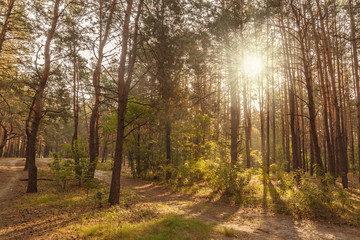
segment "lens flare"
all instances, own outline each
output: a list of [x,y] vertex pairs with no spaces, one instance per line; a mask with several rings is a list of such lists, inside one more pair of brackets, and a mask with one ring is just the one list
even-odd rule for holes
[[259,56],[253,55],[247,55],[249,56],[245,56],[245,57],[243,60],[242,68],[245,75],[252,76],[256,76],[260,74],[262,72],[263,68],[263,64],[262,60]]

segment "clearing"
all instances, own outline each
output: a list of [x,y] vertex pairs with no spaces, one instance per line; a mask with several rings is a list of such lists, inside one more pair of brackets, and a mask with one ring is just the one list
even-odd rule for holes
[[[123,189],[130,189],[140,196],[137,204],[142,205],[165,206],[183,217],[193,217],[206,223],[215,224],[217,228],[230,229],[232,233],[226,234],[214,231],[210,239],[230,239],[234,238],[245,239],[360,239],[360,230],[355,227],[331,224],[326,222],[297,219],[287,215],[275,214],[260,208],[247,208],[218,201],[210,201],[209,199],[172,191],[151,182],[131,178],[123,175],[121,185]],[[19,181],[27,177],[27,173],[22,171],[24,163],[23,159],[8,158],[0,160],[0,239],[60,239],[65,237],[57,230],[80,220],[62,210],[49,210],[49,208],[22,208],[16,206],[17,200],[26,194],[26,181]],[[111,172],[97,171],[95,176],[106,183],[110,182]],[[48,159],[39,159],[37,164],[40,170],[47,167]],[[93,211],[88,209],[80,209],[73,214]],[[79,237],[75,234],[71,238]],[[38,193],[41,194],[41,188]]]

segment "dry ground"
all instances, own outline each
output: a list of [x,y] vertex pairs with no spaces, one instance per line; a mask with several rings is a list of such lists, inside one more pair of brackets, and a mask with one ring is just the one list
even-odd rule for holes
[[[360,229],[355,227],[335,225],[324,222],[314,222],[309,220],[295,219],[290,216],[270,213],[258,208],[245,208],[227,204],[219,201],[213,202],[206,199],[171,191],[163,187],[150,182],[122,176],[121,183],[123,188],[133,189],[140,197],[139,204],[143,205],[147,204],[165,206],[184,216],[192,216],[209,223],[214,223],[218,226],[235,230],[238,239],[349,239],[353,240],[360,239]],[[26,173],[22,171],[24,160],[20,159],[6,158],[8,159],[0,159],[0,239],[60,239],[64,237],[56,230],[77,221],[76,215],[92,209],[79,209],[72,213],[60,211],[55,211],[50,208],[39,208],[29,209],[15,208],[14,204],[20,196],[25,195],[26,187],[26,182],[18,180],[27,178]],[[110,182],[110,172],[97,171],[96,177],[108,183]],[[232,239],[216,232],[212,239]],[[46,167],[47,160],[43,159],[37,162],[40,169]]]

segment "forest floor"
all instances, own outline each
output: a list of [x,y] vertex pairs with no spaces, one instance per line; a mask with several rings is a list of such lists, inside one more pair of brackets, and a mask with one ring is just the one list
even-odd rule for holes
[[[128,189],[136,193],[139,197],[134,208],[140,208],[144,206],[151,206],[162,212],[173,213],[186,218],[194,218],[216,227],[217,231],[212,231],[210,239],[349,239],[353,240],[360,239],[360,228],[343,225],[338,225],[321,221],[314,221],[294,218],[288,215],[278,214],[272,212],[263,207],[251,208],[228,204],[220,200],[214,201],[206,198],[173,191],[152,182],[140,180],[129,177],[124,174],[121,179],[122,189]],[[93,216],[95,211],[91,206],[86,208],[80,206],[71,208],[71,212],[66,211],[66,207],[62,208],[54,208],[40,205],[24,207],[19,206],[19,199],[26,198],[26,181],[19,181],[27,178],[27,173],[23,172],[24,160],[20,159],[6,158],[8,159],[0,159],[0,239],[74,239],[79,238],[79,234],[60,231],[70,225],[77,224],[81,220],[75,215],[86,214]],[[96,177],[108,184],[111,178],[111,173],[106,171],[96,171]],[[36,162],[40,170],[47,168],[48,159],[41,159]],[[39,195],[42,191],[39,187]]]

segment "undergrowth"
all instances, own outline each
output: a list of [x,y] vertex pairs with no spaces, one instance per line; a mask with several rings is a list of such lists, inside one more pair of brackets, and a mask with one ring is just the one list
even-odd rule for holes
[[266,174],[261,168],[244,169],[237,165],[233,171],[229,171],[229,166],[216,161],[199,160],[198,162],[188,163],[177,168],[169,167],[172,174],[170,179],[162,178],[172,189],[195,193],[205,193],[206,197],[216,198],[220,198],[228,202],[239,204],[248,207],[261,207],[274,212],[290,214],[296,217],[312,219],[322,219],[330,222],[353,225],[360,225],[360,190],[356,188],[350,189],[343,189],[335,184],[335,179],[327,175],[322,181],[314,177],[307,176],[303,172],[295,173],[287,173],[275,164],[270,165],[270,175]]
[[[89,190],[87,195],[87,190],[83,187],[79,186],[76,179],[69,179],[67,183],[66,191],[59,191],[56,181],[42,181],[38,183],[39,192],[21,197],[13,207],[21,209],[25,212],[41,214],[42,218],[52,220],[56,216],[57,221],[63,221],[62,226],[54,234],[54,238],[59,239],[139,239],[172,239],[177,240],[187,239],[191,240],[204,239],[208,239],[213,231],[213,225],[191,218],[185,217],[169,209],[162,211],[170,206],[159,206],[159,204],[140,204],[139,196],[131,190],[125,189],[121,190],[119,205],[111,206],[107,205],[108,185],[95,181],[96,187]],[[47,170],[41,170],[41,176],[51,179],[55,178],[53,171]]]
[[[36,207],[47,207],[63,209],[65,208],[80,207],[100,207],[107,204],[106,201],[107,200],[105,196],[107,195],[109,190],[107,186],[100,182],[95,182],[94,186],[91,190],[78,186],[77,180],[69,180],[68,185],[66,191],[60,191],[56,186],[57,183],[53,182],[39,182],[39,192],[29,195],[25,195],[14,204],[14,208],[30,209]],[[52,178],[52,175],[48,173],[46,174],[42,174],[48,178]]]
[[97,170],[108,171],[112,171],[113,165],[113,161],[111,160],[110,160],[103,162],[99,162],[97,163],[96,168]]
[[90,239],[108,239],[145,240],[162,239],[166,240],[170,239],[177,240],[195,240],[208,239],[212,230],[212,226],[210,225],[195,219],[188,219],[181,216],[173,215],[169,215],[142,221],[136,223],[132,222],[125,222],[120,225],[118,225],[116,221],[109,221],[109,220],[93,224],[87,224],[80,226],[75,226],[71,228],[71,231],[75,231],[79,232],[81,238]]

